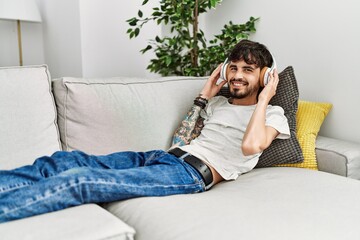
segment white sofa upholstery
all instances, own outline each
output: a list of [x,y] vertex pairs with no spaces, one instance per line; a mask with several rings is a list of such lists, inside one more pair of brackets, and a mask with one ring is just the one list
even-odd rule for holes
[[51,78],[47,66],[19,67],[2,68],[0,71],[0,81],[1,85],[0,90],[0,112],[1,116],[0,123],[0,144],[1,148],[0,155],[0,169],[8,169],[31,163],[38,155],[50,154],[55,151],[61,149],[60,136],[59,138],[57,123],[57,115],[50,84]]
[[202,194],[184,195],[150,199],[142,198],[110,204],[105,207],[137,230],[136,240],[175,239],[206,239],[214,240],[223,239],[270,240],[326,240],[360,239],[360,230],[355,226],[359,224],[360,207],[358,203],[360,199],[360,187],[358,181],[322,172],[292,168],[260,168],[241,176],[238,180],[217,185],[211,190]]
[[[32,163],[37,157],[50,154],[62,149],[60,139],[57,122],[57,110],[52,92],[51,77],[47,66],[29,66],[25,67],[16,67],[0,68],[0,81],[1,85],[0,92],[0,169],[4,170]],[[87,240],[92,239],[96,240],[100,239],[129,240],[133,239],[135,230],[96,204],[89,204],[56,212],[20,220],[6,223],[0,224],[0,239],[9,240],[25,239],[29,240],[68,239]]]
[[[7,223],[0,224],[0,239],[139,239],[153,240],[190,239],[325,239],[360,239],[360,230],[357,230],[360,223],[360,181],[351,178],[360,179],[360,145],[323,137],[318,137],[317,157],[320,169],[331,173],[295,168],[260,168],[241,176],[238,180],[219,184],[209,191],[201,194],[141,198],[106,204],[102,206],[90,204]],[[175,77],[154,79],[116,78],[97,79],[65,78],[54,80],[52,92],[49,72],[46,66],[0,68],[0,81],[4,87],[0,88],[0,132],[0,170],[32,163],[35,157],[50,154],[58,149],[69,150],[77,149],[96,154],[104,154],[116,151],[127,150],[143,151],[153,149],[167,149],[170,145],[171,135],[187,111],[193,99],[198,93],[206,78]]]
[[0,231],[1,239],[6,240],[19,240],[23,239],[30,240],[47,240],[51,239],[76,240],[82,239],[87,240],[109,240],[130,240],[134,239],[135,230],[99,206],[94,204],[87,204],[80,206],[71,208],[60,211],[23,219],[3,224],[0,224]]

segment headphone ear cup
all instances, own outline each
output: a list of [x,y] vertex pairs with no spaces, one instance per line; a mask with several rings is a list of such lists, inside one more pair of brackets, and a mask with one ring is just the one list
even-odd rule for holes
[[224,63],[221,67],[220,72],[220,78],[226,80],[227,80],[226,76],[228,63]]
[[260,86],[262,87],[266,87],[264,86],[268,83],[268,79],[269,73],[271,69],[268,67],[263,67],[265,68],[261,69],[260,74]]

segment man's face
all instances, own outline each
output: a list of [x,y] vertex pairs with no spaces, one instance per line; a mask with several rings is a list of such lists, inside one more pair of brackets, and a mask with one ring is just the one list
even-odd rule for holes
[[260,85],[259,79],[260,75],[260,68],[253,64],[247,64],[245,61],[242,60],[235,62],[230,61],[228,68],[226,72],[230,91],[231,97],[237,99],[241,99],[247,97],[254,97],[256,98]]

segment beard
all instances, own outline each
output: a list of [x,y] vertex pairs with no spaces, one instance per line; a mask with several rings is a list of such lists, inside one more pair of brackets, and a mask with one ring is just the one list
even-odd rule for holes
[[238,99],[242,99],[246,97],[251,96],[255,94],[257,95],[257,94],[259,90],[259,86],[255,86],[245,85],[247,86],[243,89],[238,89],[233,87],[231,81],[230,82],[229,90],[230,92],[230,97],[233,98]]

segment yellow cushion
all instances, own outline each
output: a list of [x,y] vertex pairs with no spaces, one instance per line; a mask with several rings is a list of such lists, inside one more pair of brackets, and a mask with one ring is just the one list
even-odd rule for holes
[[315,150],[315,142],[319,131],[322,124],[333,105],[329,103],[313,102],[299,100],[298,110],[296,116],[296,127],[297,125],[296,133],[299,143],[303,153],[304,159],[303,163],[287,164],[283,164],[279,166],[287,167],[297,167],[318,170],[316,157]]

